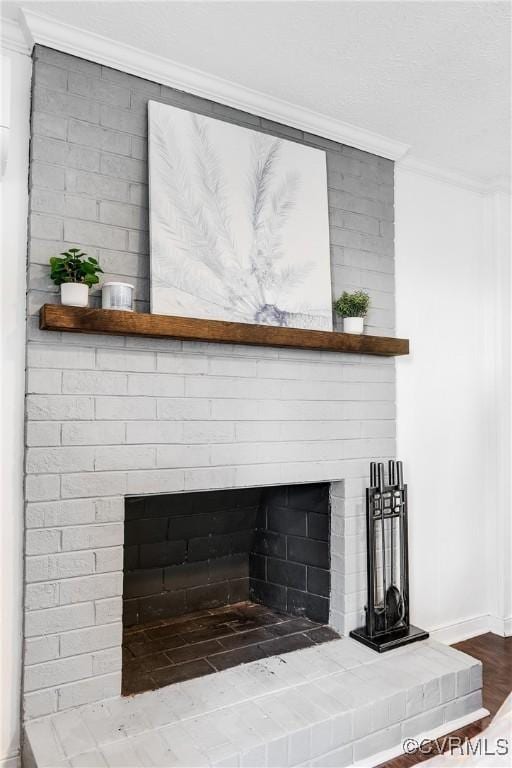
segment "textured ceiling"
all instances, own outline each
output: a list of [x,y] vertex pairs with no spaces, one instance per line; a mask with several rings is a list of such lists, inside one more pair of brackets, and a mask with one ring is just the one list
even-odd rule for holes
[[19,4],[86,30],[90,30],[367,129],[410,144],[414,158],[487,180],[510,174],[510,2],[301,2],[167,2],[6,2],[2,11],[11,17]]

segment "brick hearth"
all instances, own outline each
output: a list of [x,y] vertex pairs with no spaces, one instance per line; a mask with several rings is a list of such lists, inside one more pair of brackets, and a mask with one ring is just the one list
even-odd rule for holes
[[358,759],[372,766],[401,751],[401,743],[408,737],[445,734],[487,714],[481,707],[481,663],[458,651],[430,640],[379,655],[348,638],[248,664],[132,697],[110,699],[27,724],[26,768],[74,768],[78,766],[134,766],[138,768],[195,766],[280,768],[304,764],[319,768],[351,766]]

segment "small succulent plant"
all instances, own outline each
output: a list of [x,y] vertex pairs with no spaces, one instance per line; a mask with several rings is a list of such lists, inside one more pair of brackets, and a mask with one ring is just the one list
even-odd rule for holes
[[49,261],[51,270],[50,276],[52,280],[56,285],[60,285],[64,283],[81,283],[85,284],[89,287],[99,282],[98,274],[103,272],[97,260],[92,257],[88,257],[86,253],[77,248],[71,248],[67,251],[62,253],[58,256],[51,257]]
[[369,308],[370,300],[369,295],[365,292],[360,290],[353,293],[344,292],[333,304],[334,311],[342,317],[366,317]]

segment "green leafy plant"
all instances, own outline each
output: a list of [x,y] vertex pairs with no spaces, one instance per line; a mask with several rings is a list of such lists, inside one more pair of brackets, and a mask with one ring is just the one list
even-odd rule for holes
[[81,252],[79,248],[72,248],[67,251],[62,253],[58,256],[51,257],[49,261],[51,270],[50,276],[53,282],[57,285],[64,283],[83,283],[90,287],[99,282],[98,274],[103,272],[97,260],[91,257],[87,257],[87,253]]
[[368,312],[370,301],[369,295],[365,292],[360,290],[353,293],[344,292],[333,304],[334,311],[342,317],[365,317]]

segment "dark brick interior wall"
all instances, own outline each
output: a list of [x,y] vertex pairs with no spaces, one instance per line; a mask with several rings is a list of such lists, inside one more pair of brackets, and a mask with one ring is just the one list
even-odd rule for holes
[[126,499],[123,621],[126,626],[241,601],[249,598],[249,553],[253,543],[256,518],[261,494],[259,489],[236,490],[162,495]]
[[329,484],[315,484],[262,489],[254,488],[126,498],[124,565],[123,620],[125,626],[238,602],[249,598],[285,612],[327,622],[329,613]]
[[330,573],[330,559],[329,546],[330,524],[329,484],[320,484],[285,486],[264,490],[258,515],[256,536],[250,559],[250,589],[251,599],[294,615],[305,615],[313,620],[327,622],[329,617]]

